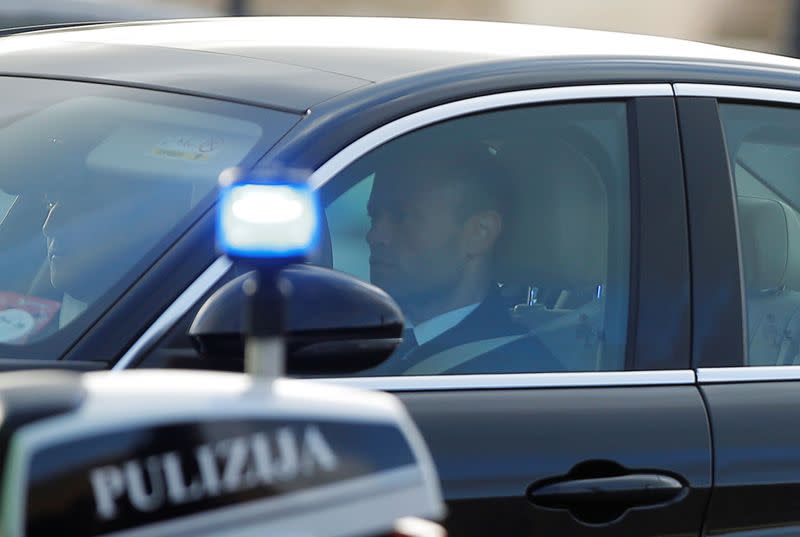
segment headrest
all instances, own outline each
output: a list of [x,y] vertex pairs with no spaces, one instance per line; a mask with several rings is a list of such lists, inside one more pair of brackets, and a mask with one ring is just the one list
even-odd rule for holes
[[504,231],[498,256],[499,280],[505,284],[547,286],[560,289],[593,286],[605,281],[608,245],[608,216],[607,190],[601,174],[591,160],[570,142],[553,132],[532,135],[502,148],[499,154],[513,176],[515,184],[515,203],[514,218]]
[[745,196],[738,196],[738,206],[744,275],[746,287],[749,291],[787,288],[796,291],[800,290],[800,221],[796,212],[786,205],[776,200]]

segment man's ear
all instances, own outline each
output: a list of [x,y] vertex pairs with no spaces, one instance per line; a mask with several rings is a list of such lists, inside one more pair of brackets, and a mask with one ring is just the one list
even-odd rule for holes
[[502,218],[498,212],[491,210],[476,213],[467,220],[465,227],[464,241],[465,251],[469,256],[479,256],[487,254],[492,250],[502,230],[503,225]]

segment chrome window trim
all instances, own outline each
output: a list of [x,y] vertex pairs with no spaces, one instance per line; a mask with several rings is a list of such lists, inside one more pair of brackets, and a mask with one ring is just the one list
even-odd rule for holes
[[674,96],[671,84],[663,84],[618,84],[558,87],[499,93],[452,102],[417,112],[396,120],[376,129],[344,148],[314,172],[307,181],[314,188],[319,188],[355,160],[378,146],[413,130],[445,120],[474,113],[514,106],[552,102],[601,99],[661,96]]
[[112,370],[125,370],[138,358],[164,335],[198,301],[232,266],[232,262],[227,257],[219,257],[184,290],[179,296],[138,339],[112,368]]
[[391,391],[434,391],[502,389],[605,387],[671,385],[694,385],[696,381],[695,373],[691,370],[668,370],[664,371],[615,371],[591,372],[527,373],[467,375],[448,375],[330,378],[314,379],[318,382],[334,383],[358,388]]
[[800,380],[800,366],[756,366],[752,367],[744,366],[738,367],[702,368],[697,369],[697,379],[699,384],[727,383],[746,382]]
[[748,86],[703,84],[676,83],[674,87],[675,95],[679,97],[713,97],[713,98],[776,102],[790,104],[800,104],[800,91],[787,90]]

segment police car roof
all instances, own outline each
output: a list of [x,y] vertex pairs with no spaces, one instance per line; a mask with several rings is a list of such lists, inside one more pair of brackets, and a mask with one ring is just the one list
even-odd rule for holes
[[16,34],[0,39],[0,73],[88,79],[198,93],[300,111],[342,93],[377,82],[469,64],[525,59],[582,58],[591,60],[626,59],[649,61],[702,62],[732,66],[751,66],[763,69],[799,70],[800,60],[674,39],[608,32],[507,23],[414,19],[315,17],[252,17],[123,23]]

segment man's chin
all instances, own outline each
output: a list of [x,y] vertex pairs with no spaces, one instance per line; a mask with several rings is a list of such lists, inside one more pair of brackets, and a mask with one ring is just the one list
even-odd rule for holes
[[387,287],[391,287],[392,279],[388,276],[384,270],[371,266],[370,269],[369,279],[372,284],[381,288],[387,291]]
[[401,308],[405,308],[410,301],[409,297],[410,295],[406,289],[401,286],[393,285],[392,282],[388,282],[384,280],[378,280],[371,278],[371,283],[384,291],[391,296],[394,301],[396,301]]
[[391,280],[381,277],[377,275],[373,272],[370,276],[370,283],[378,287],[394,297],[398,290],[397,286],[393,284]]

